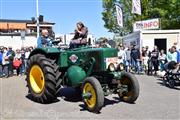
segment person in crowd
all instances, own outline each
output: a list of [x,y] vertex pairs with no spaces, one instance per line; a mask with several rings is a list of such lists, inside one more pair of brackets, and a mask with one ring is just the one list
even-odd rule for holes
[[1,47],[0,49],[0,77],[4,76],[3,75],[2,64],[3,55],[3,51]]
[[180,49],[179,51],[176,47],[177,57],[177,63],[180,63]]
[[178,55],[177,54],[176,48],[177,47],[173,46],[169,49],[169,52],[167,54],[167,62],[169,62],[173,61],[177,62],[178,57],[177,59]]
[[150,58],[151,54],[151,51],[150,51],[148,46],[145,47],[147,56]]
[[3,76],[5,77],[9,77],[9,69],[8,71],[9,67],[9,61],[8,50],[5,46],[3,49],[3,55],[2,62]]
[[27,47],[25,51],[25,70],[26,72],[27,63],[30,53],[31,49]]
[[21,60],[22,56],[20,49],[17,49],[16,52],[13,63],[13,68],[17,69],[16,70],[17,75],[21,75],[22,73],[21,64],[22,66],[22,58]]
[[155,76],[156,75],[158,70],[159,70],[159,63],[158,59],[159,57],[159,51],[157,47],[158,46],[154,46],[154,48],[151,53],[151,59],[153,66],[155,74],[154,72]]
[[180,50],[180,46],[178,46],[178,42],[176,42],[172,45],[175,46],[177,51],[179,51]]
[[149,60],[148,54],[149,50],[148,52],[148,46],[146,47],[142,47],[142,51],[141,54],[142,58],[142,62],[143,70],[146,71],[147,71],[148,67],[148,58]]
[[17,49],[15,54],[15,58],[20,59],[21,59],[21,54],[20,49]]
[[126,57],[126,53],[124,49],[124,46],[119,45],[118,48],[118,53],[119,63],[123,63],[125,66]]
[[13,75],[14,71],[13,73],[13,62],[15,54],[14,50],[13,52],[11,45],[10,47],[9,45],[7,55],[9,59],[9,75]]
[[20,49],[22,50],[20,51],[21,55],[21,60],[22,62],[21,67],[20,71],[21,69],[20,73],[22,73],[20,74],[25,73],[25,48],[24,47]]
[[141,72],[140,59],[140,50],[135,46],[137,45],[133,45],[132,49],[131,50],[131,55],[132,65],[135,70],[135,73],[139,73],[138,74]]
[[68,48],[72,49],[73,48],[77,48],[78,46],[78,45],[82,44],[80,45],[85,44],[86,46],[87,42],[88,29],[82,22],[78,22],[76,25],[75,34],[72,40],[71,41],[69,46],[71,46]]
[[100,47],[105,48],[111,48],[111,47],[108,42],[108,39],[107,38],[103,38],[101,42],[100,43]]
[[31,46],[29,48],[30,53],[31,52],[32,52],[34,48]]
[[158,60],[159,58],[160,67],[160,71],[162,72],[164,70],[164,66],[166,62],[166,55],[164,51],[165,50],[161,50],[159,56]]
[[41,34],[37,40],[37,48],[43,48],[41,47],[51,46],[51,40],[49,38],[49,33],[47,29],[43,29],[41,33]]
[[22,62],[20,57],[19,59],[19,56],[15,56],[15,58],[13,62],[13,65],[16,71],[17,75],[17,76],[21,76],[21,66]]
[[126,71],[129,72],[130,72],[131,60],[131,48],[129,46],[125,52],[126,54]]

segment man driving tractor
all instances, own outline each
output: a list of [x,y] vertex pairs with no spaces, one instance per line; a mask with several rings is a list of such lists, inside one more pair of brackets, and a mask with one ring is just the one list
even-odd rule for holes
[[41,48],[47,46],[51,46],[51,40],[49,38],[49,33],[47,29],[43,29],[41,33],[41,36],[38,38],[37,43],[37,48]]

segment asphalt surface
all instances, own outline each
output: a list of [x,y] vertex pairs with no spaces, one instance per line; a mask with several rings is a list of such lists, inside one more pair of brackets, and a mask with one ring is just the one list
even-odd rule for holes
[[66,120],[64,119],[73,120],[86,120],[84,119],[93,120],[115,120],[134,119],[138,120],[147,119],[180,119],[180,87],[176,87],[175,89],[171,89],[162,85],[161,79],[152,76],[140,75],[136,76],[139,82],[140,86],[140,95],[135,104],[129,104],[118,100],[118,96],[114,95],[108,96],[105,100],[105,105],[99,114],[91,113],[84,109],[83,102],[80,101],[80,96],[72,89],[63,89],[58,97],[59,101],[49,104],[42,104],[36,103],[30,100],[27,95],[27,91],[25,79],[25,76],[18,77],[16,76],[8,78],[0,78],[0,108],[0,120]]

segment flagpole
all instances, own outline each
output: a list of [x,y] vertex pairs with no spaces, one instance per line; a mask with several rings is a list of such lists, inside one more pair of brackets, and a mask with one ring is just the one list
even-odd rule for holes
[[39,36],[39,30],[40,32],[39,23],[39,7],[38,0],[36,0],[36,16],[37,24],[36,22],[37,26],[37,39]]

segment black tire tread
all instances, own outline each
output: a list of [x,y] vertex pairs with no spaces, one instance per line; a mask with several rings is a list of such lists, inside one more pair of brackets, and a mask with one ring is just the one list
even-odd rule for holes
[[101,110],[104,105],[104,93],[100,83],[95,77],[89,77],[85,78],[85,80],[83,82],[83,83],[82,87],[83,85],[82,89],[86,83],[90,83],[94,88],[96,93],[96,96],[97,98],[95,107],[91,109],[92,108],[88,108],[88,107],[84,101],[86,107],[90,112],[94,112],[97,113]]
[[135,76],[130,73],[126,72],[123,72],[122,74],[122,78],[125,77],[129,78],[130,82],[131,80],[132,85],[133,89],[132,87],[133,91],[133,95],[129,96],[128,99],[127,98],[125,101],[124,96],[120,96],[121,99],[126,102],[130,103],[134,103],[137,99],[139,95],[139,89],[140,89],[138,81]]
[[[47,103],[52,102],[57,98],[56,93],[60,86],[57,86],[57,82],[59,78],[57,80],[57,73],[60,74],[58,67],[55,62],[55,60],[52,60],[48,58],[45,57],[47,56],[40,54],[36,54],[32,56],[31,56],[27,63],[27,73],[26,71],[27,78],[26,76],[27,85],[29,93],[31,96],[32,100],[41,103]],[[30,85],[29,79],[29,75],[28,75],[30,71],[31,66],[33,65],[35,64],[39,65],[42,69],[44,73],[45,79],[45,86],[43,91],[39,94],[34,93]]]

